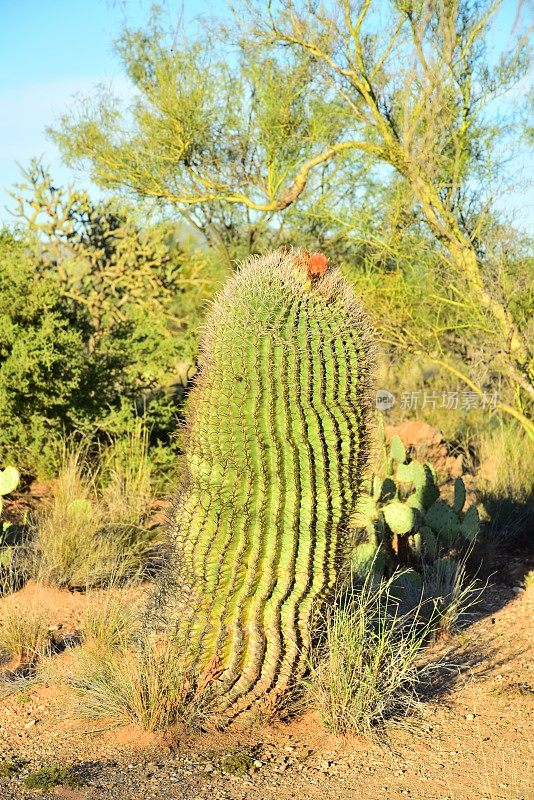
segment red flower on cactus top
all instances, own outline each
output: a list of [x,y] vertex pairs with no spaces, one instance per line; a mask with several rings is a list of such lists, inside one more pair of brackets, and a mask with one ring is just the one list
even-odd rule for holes
[[328,269],[329,265],[327,257],[322,252],[316,252],[311,254],[305,251],[302,253],[302,260],[299,259],[303,267],[304,267],[309,278],[316,280],[322,278]]

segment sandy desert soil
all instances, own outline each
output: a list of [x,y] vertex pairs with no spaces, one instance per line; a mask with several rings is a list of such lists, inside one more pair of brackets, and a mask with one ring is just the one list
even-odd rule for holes
[[[259,800],[349,800],[483,800],[532,800],[534,796],[534,667],[533,652],[534,588],[520,589],[514,576],[514,563],[508,563],[498,582],[487,590],[471,625],[433,650],[429,657],[444,657],[457,668],[438,672],[420,717],[407,729],[390,728],[386,742],[361,737],[337,738],[328,733],[312,710],[291,721],[239,733],[149,735],[134,727],[110,729],[104,722],[81,722],[66,715],[63,696],[52,686],[33,686],[0,702],[0,759],[18,759],[26,762],[16,777],[0,778],[0,799],[19,800],[37,796],[22,785],[25,774],[51,764],[72,764],[86,785],[76,790],[57,788],[49,796],[73,800],[145,800],[239,800],[250,797]],[[62,624],[64,630],[75,630],[84,609],[85,595],[52,590],[43,591],[32,585],[21,592],[20,604],[38,602],[49,610],[50,624]],[[244,775],[232,774],[233,755],[237,752],[253,764]]]

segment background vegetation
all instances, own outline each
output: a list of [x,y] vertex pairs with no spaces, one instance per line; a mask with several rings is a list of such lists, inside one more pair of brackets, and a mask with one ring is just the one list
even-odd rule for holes
[[319,9],[305,3],[246,4],[246,12],[211,24],[194,39],[166,25],[164,12],[156,8],[143,30],[125,29],[116,49],[135,92],[128,107],[104,90],[79,102],[51,133],[69,163],[88,170],[94,182],[111,191],[108,201],[94,202],[85,193],[56,186],[45,166],[34,161],[15,190],[18,223],[0,239],[0,461],[14,461],[33,474],[53,474],[57,467],[57,442],[74,432],[105,442],[125,434],[139,414],[147,421],[153,458],[164,465],[175,460],[176,443],[172,438],[188,379],[194,371],[196,337],[205,304],[240,257],[286,243],[323,250],[345,269],[374,319],[390,371],[384,378],[398,395],[422,382],[433,390],[459,389],[471,394],[471,407],[493,406],[477,416],[467,407],[442,422],[452,435],[491,425],[488,410],[514,419],[531,438],[534,388],[532,257],[528,237],[513,226],[496,202],[513,180],[513,144],[531,138],[528,97],[514,109],[506,97],[527,79],[531,56],[529,19],[523,6],[500,54],[489,50],[502,2],[342,2]]
[[[494,32],[501,23],[503,0],[338,0],[328,3],[249,1],[219,20],[209,20],[193,38],[156,8],[143,29],[126,28],[115,46],[133,93],[127,104],[102,88],[74,104],[50,133],[68,164],[84,171],[105,194],[99,201],[73,187],[59,187],[43,162],[32,161],[13,190],[16,220],[0,232],[0,467],[15,464],[22,473],[21,490],[53,478],[47,501],[10,529],[0,527],[0,582],[5,593],[27,577],[73,589],[107,586],[149,578],[161,560],[161,519],[152,520],[158,497],[172,486],[179,468],[181,422],[196,364],[198,335],[207,304],[241,258],[286,244],[323,252],[344,270],[374,322],[379,346],[378,386],[395,394],[396,404],[384,414],[387,423],[415,417],[440,428],[475,479],[484,504],[486,544],[532,535],[534,480],[534,261],[531,237],[504,212],[506,193],[520,178],[519,146],[532,146],[531,27],[528,3],[519,3],[516,21],[496,53]],[[357,606],[337,609],[325,621],[326,660],[322,648],[310,666],[315,697],[333,726],[369,728],[399,703],[404,711],[415,702],[416,655],[429,637],[428,618],[403,617],[382,632],[383,663],[373,661],[377,620],[389,618],[391,578],[368,588]],[[170,650],[128,653],[133,635],[118,625],[117,642],[102,646],[111,624],[96,622],[84,642],[69,683],[93,715],[138,720],[151,729],[185,716],[185,702]],[[44,623],[38,615],[21,631],[18,610],[6,608],[0,647],[15,657],[53,663]],[[154,674],[148,707],[135,695],[136,677]],[[389,664],[400,645],[405,659],[385,671],[393,689],[382,686],[377,665]],[[8,542],[22,545],[15,572],[3,557]]]

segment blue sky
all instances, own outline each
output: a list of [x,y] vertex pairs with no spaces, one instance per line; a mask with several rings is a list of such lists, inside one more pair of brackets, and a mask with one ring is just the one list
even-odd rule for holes
[[[72,181],[75,177],[62,163],[55,147],[48,139],[44,131],[68,108],[76,94],[88,95],[97,83],[111,83],[119,95],[128,96],[128,85],[113,50],[113,40],[118,34],[126,17],[129,23],[142,25],[148,16],[152,0],[13,0],[0,0],[0,223],[13,220],[5,208],[11,202],[6,192],[20,176],[16,161],[26,166],[33,156],[42,156],[51,167],[55,180],[61,183]],[[518,155],[521,176],[514,189],[500,204],[514,215],[518,224],[534,233],[534,189],[526,184],[534,175],[534,156],[525,147]],[[184,0],[183,11],[186,21],[191,23],[199,13],[222,13],[225,8],[225,0]],[[506,0],[493,36],[496,48],[502,45],[512,28],[517,6],[516,0]],[[519,92],[526,90],[529,81],[523,81]],[[84,180],[76,176],[77,185],[84,185]]]
[[[85,182],[62,165],[58,151],[45,132],[72,103],[76,95],[87,95],[99,83],[111,84],[119,95],[127,96],[129,88],[113,50],[113,40],[118,36],[125,20],[134,25],[142,25],[148,17],[153,0],[0,0],[0,223],[14,221],[5,207],[11,203],[6,191],[21,178],[17,162],[27,166],[33,156],[43,156],[57,182],[64,183],[75,180],[79,187]],[[220,13],[225,7],[224,0],[185,0],[183,4],[184,18],[191,23],[198,14]],[[177,14],[182,5],[174,2]],[[91,188],[87,181],[84,188]]]

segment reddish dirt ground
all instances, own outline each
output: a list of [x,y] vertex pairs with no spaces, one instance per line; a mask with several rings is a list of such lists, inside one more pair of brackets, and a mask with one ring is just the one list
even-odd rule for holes
[[[236,800],[281,798],[335,800],[404,800],[532,800],[534,796],[533,760],[534,750],[534,670],[533,651],[534,587],[521,591],[513,580],[488,588],[471,625],[429,652],[429,658],[441,657],[457,668],[436,671],[436,679],[419,718],[412,720],[408,728],[391,728],[383,742],[361,737],[338,738],[326,732],[317,713],[310,710],[296,719],[243,732],[150,735],[133,726],[113,730],[104,722],[82,722],[67,715],[63,693],[52,686],[27,685],[0,702],[0,758],[26,761],[16,776],[0,778],[0,797],[5,800],[35,797],[35,793],[23,788],[23,778],[30,771],[53,764],[73,764],[86,785],[76,790],[56,788],[51,796],[93,800],[147,798],[191,800],[196,798]],[[40,589],[32,583],[9,602],[17,602],[21,610],[35,604],[46,611],[50,624],[68,633],[78,629],[88,598],[80,593]],[[250,753],[254,763],[244,775],[233,774],[227,758],[237,751]]]

